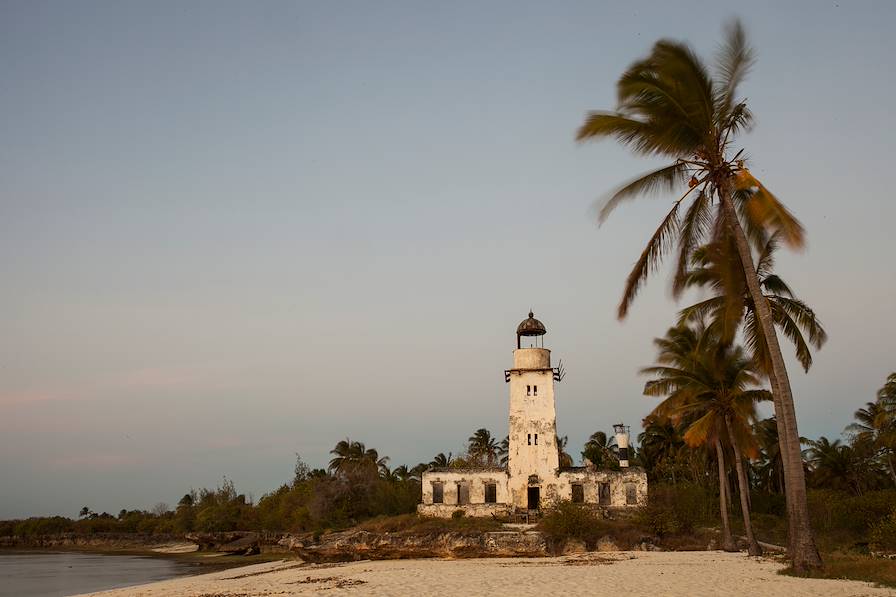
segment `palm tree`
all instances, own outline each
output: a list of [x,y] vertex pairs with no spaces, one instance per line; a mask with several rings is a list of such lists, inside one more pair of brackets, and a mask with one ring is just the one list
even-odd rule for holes
[[804,474],[799,458],[798,432],[791,387],[774,327],[771,308],[761,289],[750,249],[750,239],[776,232],[790,247],[799,248],[804,244],[803,228],[793,215],[749,172],[742,158],[743,150],[731,151],[736,134],[751,127],[752,116],[744,101],[738,100],[738,88],[752,65],[754,55],[741,24],[737,20],[729,26],[714,78],[688,44],[667,40],[657,41],[648,57],[631,64],[617,82],[618,104],[614,112],[590,112],[576,135],[579,142],[613,137],[641,154],[671,158],[673,163],[637,178],[614,191],[598,215],[602,222],[618,204],[641,194],[684,189],[658,227],[630,273],[619,308],[619,317],[623,319],[636,295],[650,273],[656,271],[663,257],[677,245],[678,263],[672,285],[676,295],[683,290],[684,275],[691,253],[708,235],[717,240],[724,233],[732,234],[772,367],[771,383],[785,467],[792,565],[797,572],[822,566],[809,521]]
[[[773,367],[756,314],[755,305],[747,287],[743,271],[731,236],[727,235],[718,241],[703,246],[695,250],[691,257],[692,267],[685,273],[684,287],[710,288],[717,294],[680,311],[679,321],[711,320],[710,328],[717,333],[724,342],[732,342],[737,332],[742,331],[744,339],[759,367],[769,376],[773,376]],[[770,306],[774,324],[793,343],[797,359],[807,372],[812,365],[811,346],[819,350],[827,340],[827,334],[813,310],[801,300],[797,299],[788,285],[777,275],[773,273],[774,254],[778,247],[778,234],[773,234],[764,241],[758,254],[756,270],[764,296]]]
[[784,473],[782,456],[778,436],[778,428],[773,416],[756,422],[753,427],[753,433],[759,445],[759,457],[756,468],[759,485],[769,492],[783,492],[784,486]]
[[468,440],[468,451],[470,456],[481,463],[484,459],[488,466],[493,466],[496,458],[498,454],[499,446],[488,430],[484,428],[479,428]]
[[509,436],[505,436],[505,437],[500,443],[498,447],[499,465],[506,467],[508,463],[509,455]]
[[750,555],[760,555],[762,551],[753,533],[749,504],[749,486],[743,461],[743,452],[755,457],[756,449],[750,426],[756,418],[756,402],[770,398],[768,391],[754,388],[760,383],[754,364],[741,347],[723,344],[704,328],[677,327],[669,330],[665,338],[654,341],[659,349],[658,365],[642,369],[641,373],[655,377],[645,384],[644,394],[650,396],[666,396],[665,400],[655,408],[651,415],[687,425],[682,439],[690,446],[714,445],[718,456],[721,499],[720,506],[723,519],[723,534],[727,523],[726,484],[723,441],[729,442],[733,452],[738,481],[742,514]]
[[333,472],[344,475],[353,473],[364,472],[380,473],[388,471],[387,464],[389,457],[380,457],[375,449],[367,449],[363,443],[346,439],[339,442],[330,453],[334,455],[329,464],[328,469]]
[[446,468],[450,466],[453,460],[451,452],[447,456],[443,453],[438,453],[429,464],[430,467],[435,468]]
[[846,428],[855,434],[855,440],[869,445],[879,452],[886,465],[892,481],[896,484],[896,465],[894,465],[894,453],[896,453],[896,373],[890,375],[884,387],[879,390],[875,401],[866,403],[866,407],[856,411],[854,415],[856,422]]
[[587,459],[595,468],[606,468],[618,463],[618,458],[616,454],[617,447],[615,441],[615,437],[609,436],[603,431],[596,431],[590,435],[584,446],[582,453],[583,460]]
[[574,463],[571,455],[567,453],[565,449],[568,442],[568,437],[566,436],[561,437],[555,433],[555,437],[558,453],[558,462],[560,468],[565,468],[572,467]]
[[863,457],[861,448],[844,444],[838,439],[831,441],[826,437],[822,436],[818,440],[809,442],[809,465],[811,469],[813,483],[817,486],[848,491],[852,491],[858,495],[862,495],[866,483],[863,477],[867,478],[872,471],[867,458]]

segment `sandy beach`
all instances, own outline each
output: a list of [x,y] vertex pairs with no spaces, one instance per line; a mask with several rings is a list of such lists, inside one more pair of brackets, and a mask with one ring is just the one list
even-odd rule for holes
[[896,595],[896,591],[856,581],[793,578],[777,574],[782,565],[771,560],[721,552],[618,552],[551,558],[521,559],[415,560],[366,561],[343,564],[316,565],[293,561],[271,562],[198,576],[91,594],[104,596],[161,597],[242,597],[322,594],[333,595],[479,595],[517,597],[524,594],[565,595],[706,595],[867,596]]

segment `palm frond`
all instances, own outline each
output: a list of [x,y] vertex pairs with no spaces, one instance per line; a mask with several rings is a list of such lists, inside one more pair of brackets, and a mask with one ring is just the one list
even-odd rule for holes
[[630,306],[649,274],[657,270],[665,253],[669,251],[672,240],[679,225],[679,219],[678,214],[680,202],[676,202],[653,235],[637,261],[628,277],[621,301],[618,310],[618,319],[624,319]]
[[742,23],[739,19],[734,19],[725,26],[725,41],[721,47],[717,56],[717,75],[720,84],[717,99],[717,107],[719,115],[730,122],[737,107],[734,103],[738,87],[748,74],[755,60],[755,52],[748,44],[745,30]]
[[786,207],[745,168],[738,172],[735,178],[735,188],[739,191],[749,191],[749,195],[744,204],[744,213],[754,226],[779,232],[782,240],[792,248],[801,248],[804,244],[804,230],[801,224]]
[[684,185],[687,172],[687,165],[681,162],[677,162],[670,165],[642,175],[626,183],[613,192],[603,203],[598,215],[598,222],[603,223],[609,215],[621,202],[635,198],[640,195],[647,195],[664,191],[670,192]]
[[695,248],[700,245],[711,225],[710,209],[711,203],[711,196],[704,190],[700,191],[698,195],[685,214],[679,236],[679,254],[676,272],[673,278],[673,296],[678,297],[687,285],[688,281],[687,269],[689,260]]

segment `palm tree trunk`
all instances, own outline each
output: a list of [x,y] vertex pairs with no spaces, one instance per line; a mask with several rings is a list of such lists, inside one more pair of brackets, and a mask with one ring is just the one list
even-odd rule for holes
[[726,416],[725,421],[726,426],[734,454],[735,466],[737,473],[740,497],[740,502],[745,532],[747,538],[749,555],[754,556],[762,555],[762,550],[755,538],[752,526],[749,499],[749,486],[743,464],[742,456],[738,445],[736,437],[730,425],[730,417]]
[[[779,478],[780,491],[785,494],[785,507],[787,511],[788,521],[796,520],[796,516],[792,514],[793,500],[788,497],[785,479],[787,470],[790,465],[790,451],[788,447],[791,435],[788,431],[785,420],[776,415],[776,427],[778,432],[779,452],[782,465]],[[767,372],[772,389],[772,395],[775,412],[781,412],[779,385],[773,370]],[[789,552],[794,554],[795,550],[792,540],[795,536],[792,530],[788,534]],[[797,451],[800,451],[799,437],[797,432]],[[800,455],[799,465],[802,470],[802,456]]]
[[785,496],[788,504],[790,556],[792,566],[797,573],[820,568],[823,564],[814,540],[808,509],[805,478],[799,446],[799,438],[792,393],[789,380],[767,300],[760,288],[749,244],[739,220],[731,197],[730,180],[725,178],[719,186],[719,194],[729,230],[733,233],[745,274],[746,281],[767,346],[773,370],[773,394],[776,418],[779,422],[779,436],[782,452],[786,451],[788,455],[784,460],[785,476]]
[[893,479],[895,485],[896,483],[896,468],[894,468],[892,453],[888,453],[887,457],[887,461],[890,474]]
[[720,504],[720,512],[722,524],[722,549],[725,551],[737,551],[732,538],[728,513],[728,500],[726,486],[727,486],[725,461],[721,443],[717,438],[715,443],[715,447],[717,455],[719,478]]

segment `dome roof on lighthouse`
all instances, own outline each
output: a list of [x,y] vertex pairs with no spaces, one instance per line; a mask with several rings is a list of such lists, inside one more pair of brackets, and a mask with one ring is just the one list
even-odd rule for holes
[[517,329],[517,336],[541,336],[546,334],[546,329],[543,323],[536,319],[535,319],[532,311],[530,311],[527,318],[520,323]]

